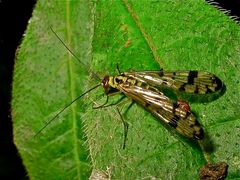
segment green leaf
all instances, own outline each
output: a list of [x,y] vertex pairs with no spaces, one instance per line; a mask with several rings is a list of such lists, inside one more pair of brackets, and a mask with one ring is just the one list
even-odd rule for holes
[[85,179],[89,177],[92,169],[90,160],[89,149],[86,142],[86,136],[84,132],[84,125],[81,119],[82,113],[86,110],[82,99],[69,107],[67,112],[62,114],[40,134],[35,139],[34,136],[38,130],[62,108],[82,92],[82,87],[87,81],[83,75],[82,69],[54,35],[50,29],[50,25],[66,43],[71,48],[76,51],[77,56],[83,61],[91,61],[91,38],[93,34],[93,14],[91,13],[94,9],[93,4],[86,1],[56,1],[52,3],[39,1],[35,9],[28,27],[26,35],[22,43],[17,56],[14,75],[13,93],[12,108],[13,106],[14,134],[15,142],[31,179]]
[[[51,2],[39,1],[35,9],[27,31],[17,55],[14,74],[13,90],[12,111],[14,130],[14,139],[28,173],[31,179],[87,179],[91,173],[92,177],[101,176],[116,179],[140,179],[145,178],[172,179],[197,179],[199,175],[199,169],[207,162],[216,162],[225,161],[229,166],[228,178],[239,178],[240,161],[239,142],[239,89],[240,35],[239,26],[231,19],[202,0],[169,1],[99,1],[95,2],[79,1],[57,1]],[[102,77],[107,74],[115,76],[117,62],[121,71],[136,70],[157,70],[161,68],[168,70],[195,70],[208,71],[217,75],[226,85],[226,93],[215,101],[203,104],[190,104],[192,108],[208,135],[213,149],[206,152],[207,147],[201,141],[199,145],[189,142],[166,129],[148,112],[141,107],[135,104],[126,112],[127,104],[122,109],[123,117],[129,124],[128,137],[125,150],[120,149],[123,143],[123,125],[114,105],[108,108],[92,109],[92,104],[99,105],[105,100],[102,88],[92,91],[72,105],[37,136],[33,138],[40,128],[67,104],[82,93],[100,82],[93,76],[91,70]],[[50,30],[50,25],[61,38],[86,66],[76,61]],[[109,98],[116,101],[119,96]]]

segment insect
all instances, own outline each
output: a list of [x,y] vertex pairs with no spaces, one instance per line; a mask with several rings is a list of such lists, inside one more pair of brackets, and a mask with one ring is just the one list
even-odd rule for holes
[[[108,107],[108,97],[117,93],[121,93],[130,99],[143,107],[151,113],[161,122],[166,125],[175,129],[180,134],[190,139],[197,140],[203,139],[204,135],[203,129],[193,113],[191,112],[190,107],[185,101],[179,100],[174,100],[167,96],[162,90],[165,89],[169,89],[175,92],[182,92],[190,94],[202,95],[207,94],[213,94],[222,90],[224,85],[218,77],[211,73],[200,71],[166,71],[162,70],[156,71],[144,71],[138,72],[134,71],[121,73],[118,67],[117,67],[119,74],[115,76],[110,76],[106,75],[101,81],[102,82],[82,94],[65,107],[51,119],[39,130],[35,136],[38,134],[62,112],[73,103],[86,94],[100,86],[102,86],[107,96],[107,101],[102,105],[96,108]],[[64,43],[53,30],[52,30],[55,35],[79,62],[83,64],[75,55]],[[127,123],[124,123],[124,146],[125,148],[126,135],[128,127]],[[98,79],[99,79],[97,74],[93,73]],[[119,109],[118,111],[121,117]]]
[[166,96],[164,93],[159,90],[165,86],[174,89],[172,90],[183,91],[187,93],[204,94],[217,92],[221,90],[223,86],[223,84],[220,79],[211,73],[195,71],[178,71],[174,72],[159,70],[161,71],[126,72],[122,73],[116,76],[105,76],[102,81],[102,85],[107,95],[111,94],[111,90],[112,92],[119,91],[135,102],[139,104],[156,116],[158,120],[171,127],[175,128],[177,132],[186,137],[190,139],[194,139],[199,140],[204,137],[204,133],[202,128],[195,116],[191,111],[189,106],[186,102],[182,101],[175,101]]

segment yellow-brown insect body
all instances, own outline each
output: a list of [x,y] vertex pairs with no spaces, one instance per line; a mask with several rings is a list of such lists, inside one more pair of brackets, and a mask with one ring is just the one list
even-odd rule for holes
[[109,94],[111,88],[124,93],[127,97],[131,99],[145,108],[155,116],[162,122],[176,129],[177,132],[186,137],[192,139],[198,139],[196,140],[202,139],[204,135],[203,130],[201,126],[194,115],[190,110],[185,108],[172,100],[166,96],[160,91],[156,88],[143,81],[141,81],[136,78],[128,76],[124,73],[116,76],[105,76],[102,82],[104,88],[107,95]]

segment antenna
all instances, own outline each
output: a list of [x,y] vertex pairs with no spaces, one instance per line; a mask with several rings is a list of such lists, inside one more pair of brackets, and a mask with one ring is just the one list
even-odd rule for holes
[[34,135],[34,138],[38,136],[48,125],[56,119],[59,115],[60,114],[63,112],[71,105],[86,94],[100,86],[102,84],[99,84],[95,86],[85,92],[76,98],[70,103],[68,104],[57,113],[54,117],[47,121],[45,125]]
[[[89,67],[84,63],[82,62],[72,50],[68,47],[58,35],[52,28],[50,25],[51,32],[52,31],[57,38],[62,44],[70,53],[78,62],[86,67]],[[88,70],[94,75],[96,79],[101,80],[101,79],[98,74],[97,74],[90,69]]]
[[[102,84],[99,84],[86,91],[82,94],[76,98],[71,102],[68,104],[57,113],[54,117],[47,121],[45,125],[33,136],[36,137],[51,123],[63,112],[70,106],[75,102],[86,94],[90,92],[100,86]],[[79,59],[74,53],[62,40],[58,35],[52,28],[50,25],[51,32],[52,31],[57,38],[63,45],[71,54],[78,62],[86,67],[89,67]],[[94,75],[96,79],[100,80],[102,79],[98,76],[99,75],[93,72],[93,71],[89,69],[90,72]]]

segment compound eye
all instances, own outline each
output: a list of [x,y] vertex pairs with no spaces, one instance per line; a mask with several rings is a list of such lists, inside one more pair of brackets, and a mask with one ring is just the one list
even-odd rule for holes
[[102,84],[106,94],[108,94],[109,90],[109,76],[105,76],[103,80],[102,79]]
[[103,80],[102,81],[103,86],[106,86],[108,84],[109,80],[109,76],[105,76]]

